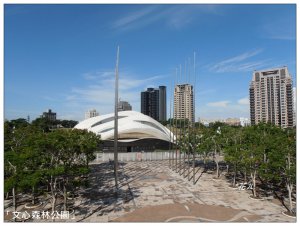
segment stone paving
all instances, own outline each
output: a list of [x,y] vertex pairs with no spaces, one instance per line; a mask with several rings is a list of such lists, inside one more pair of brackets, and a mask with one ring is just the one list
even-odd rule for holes
[[[69,206],[73,212],[73,219],[69,219],[64,221],[89,222],[204,222],[296,222],[296,219],[288,217],[281,213],[286,210],[277,199],[254,200],[249,198],[251,191],[247,190],[239,190],[235,188],[231,188],[229,183],[222,174],[220,178],[216,179],[214,174],[210,172],[203,173],[203,168],[196,168],[197,173],[195,177],[197,181],[196,185],[193,185],[193,181],[169,168],[169,163],[167,159],[163,161],[133,162],[125,163],[121,163],[119,171],[120,184],[117,197],[115,190],[112,163],[99,163],[91,165],[92,171],[89,177],[90,181],[90,185],[88,189],[83,189],[79,191],[79,196],[70,201]],[[44,209],[51,208],[50,202],[43,205]],[[18,210],[25,209],[21,205]]]
[[[216,180],[214,174],[202,173],[203,169],[195,169],[199,171],[196,176],[197,184],[193,186],[193,181],[186,178],[170,169],[168,161],[154,161],[150,162],[133,162],[124,164],[121,168],[120,178],[122,182],[120,187],[119,198],[111,197],[101,209],[92,215],[82,220],[89,222],[109,222],[107,221],[130,222],[183,221],[215,221],[224,222],[228,221],[251,222],[295,222],[296,219],[285,216],[280,213],[286,209],[276,200],[254,200],[249,198],[251,192],[246,190],[241,190],[231,188],[229,182],[224,179],[224,176]],[[113,178],[109,182],[111,189],[114,183]],[[90,209],[96,209],[98,205],[89,206]],[[83,216],[81,214],[76,216],[77,219]],[[102,173],[94,171],[95,175]]]

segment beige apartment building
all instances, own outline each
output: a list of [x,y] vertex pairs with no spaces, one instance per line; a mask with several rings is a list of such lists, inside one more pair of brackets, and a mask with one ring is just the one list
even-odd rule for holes
[[294,121],[293,94],[292,79],[288,71],[287,67],[281,67],[268,70],[254,71],[249,91],[250,93],[250,116],[252,125],[256,124],[260,122],[269,122],[274,124],[279,125],[284,128],[294,126]]
[[92,110],[87,110],[89,111],[85,112],[85,119],[91,118],[94,117],[99,116],[99,113],[94,109],[90,109]]
[[194,124],[195,118],[194,103],[194,99],[193,86],[189,84],[182,84],[180,85],[176,85],[174,91],[174,118],[177,119],[187,119]]

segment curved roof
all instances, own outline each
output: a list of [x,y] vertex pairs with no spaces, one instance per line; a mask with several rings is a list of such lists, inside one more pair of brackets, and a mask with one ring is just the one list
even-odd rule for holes
[[[127,142],[140,139],[151,138],[174,142],[175,138],[172,132],[161,124],[152,118],[148,116],[138,112],[134,111],[122,111],[118,113],[118,138],[120,142]],[[80,129],[86,129],[100,135],[102,140],[114,140],[114,113],[93,117],[85,120],[76,125],[75,128]]]

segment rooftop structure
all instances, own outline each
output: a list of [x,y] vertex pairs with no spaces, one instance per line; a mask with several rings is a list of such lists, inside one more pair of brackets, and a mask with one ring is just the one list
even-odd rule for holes
[[[150,117],[138,112],[132,111],[122,111],[118,113],[118,142],[130,142],[142,139],[147,139],[151,138],[174,142],[175,138],[172,133],[165,127],[155,120]],[[112,113],[87,119],[81,122],[74,127],[80,129],[86,129],[100,135],[102,140],[114,140],[114,114]]]
[[94,117],[99,116],[99,114],[95,109],[91,109],[93,110],[90,110],[86,112],[85,113],[85,119],[88,119]]

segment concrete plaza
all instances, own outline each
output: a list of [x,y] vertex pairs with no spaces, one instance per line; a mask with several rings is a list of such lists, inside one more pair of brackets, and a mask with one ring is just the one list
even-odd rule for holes
[[[248,197],[252,194],[251,190],[239,190],[236,188],[231,188],[229,182],[225,177],[226,170],[222,172],[220,178],[216,179],[213,171],[203,172],[203,168],[196,167],[196,178],[197,182],[194,186],[191,172],[188,180],[187,169],[184,177],[170,169],[168,160],[161,160],[157,161],[121,162],[119,172],[119,186],[118,193],[115,192],[113,166],[112,162],[96,162],[91,165],[92,170],[89,176],[89,185],[85,188],[81,188],[75,196],[68,198],[68,207],[70,211],[70,216],[65,219],[29,219],[25,221],[44,222],[160,222],[296,222],[295,218],[287,217],[281,213],[286,210],[279,200],[272,198],[265,198],[262,200],[253,200]],[[22,212],[29,211],[51,211],[51,197],[46,197],[40,206],[35,209],[29,209],[25,207],[27,201],[19,203],[18,211]],[[8,221],[12,219],[12,206],[5,208],[5,220]],[[56,208],[58,212],[62,210],[62,197],[59,197]]]
[[288,217],[281,213],[286,210],[277,199],[272,199],[254,200],[249,198],[251,190],[240,190],[230,187],[230,183],[226,180],[223,173],[220,178],[216,179],[214,174],[210,172],[202,174],[203,168],[197,168],[197,184],[193,185],[192,179],[185,178],[169,168],[169,163],[166,159],[164,161],[130,162],[121,164],[119,175],[121,181],[117,199],[114,192],[114,181],[112,164],[106,163],[96,164],[92,165],[93,170],[91,174],[92,187],[87,190],[82,190],[80,195],[74,203],[75,215],[74,221],[95,222],[208,222],[295,222],[297,219]]

